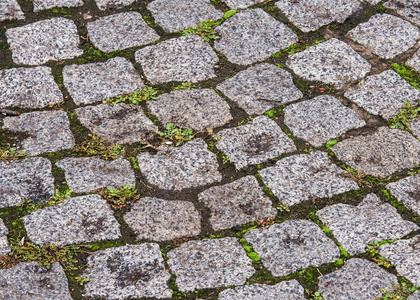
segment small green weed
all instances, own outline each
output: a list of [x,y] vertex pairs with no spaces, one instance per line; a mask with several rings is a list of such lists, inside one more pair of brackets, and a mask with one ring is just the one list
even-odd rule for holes
[[325,146],[326,146],[327,150],[328,149],[332,148],[336,143],[337,145],[338,139],[334,139],[329,141],[328,141]]
[[179,146],[193,139],[194,137],[193,130],[187,129],[183,129],[176,126],[172,123],[168,123],[165,127],[165,131],[157,131],[157,134],[167,140],[171,142],[175,143],[176,146]]
[[393,63],[391,65],[395,72],[396,72],[407,81],[414,87],[420,90],[420,74],[415,71],[411,68],[405,65]]
[[196,87],[193,83],[187,82],[185,82],[173,88],[173,90],[191,89],[195,88]]
[[316,291],[312,296],[310,299],[313,300],[324,300],[324,298],[322,297],[320,292],[318,291]]
[[87,139],[73,149],[75,152],[87,156],[99,156],[106,160],[119,158],[121,156],[125,155],[126,150],[123,146],[116,144],[107,145],[105,140],[100,138],[94,134],[89,134]]
[[407,101],[402,108],[398,114],[392,118],[390,120],[388,124],[390,128],[395,128],[400,129],[407,130],[410,124],[410,121],[420,115],[420,106],[415,107],[411,106],[411,105],[410,101]]
[[230,161],[229,157],[225,154],[224,153],[220,153],[220,156],[222,160],[222,164],[228,164]]
[[312,44],[308,44],[304,42],[298,42],[283,50],[272,55],[273,58],[277,58],[281,57],[286,54],[290,55],[295,53],[300,52],[314,45],[321,43],[325,41],[325,39],[320,39],[322,40],[317,40],[313,43]]
[[275,208],[281,212],[290,212],[290,206],[288,204],[284,203],[281,203]]
[[119,210],[125,207],[130,203],[134,203],[136,201],[140,198],[138,191],[134,186],[129,186],[125,185],[122,187],[109,187],[103,188],[97,191],[97,193],[107,200],[114,209]]
[[12,160],[17,160],[17,159],[25,157],[26,150],[17,150],[17,148],[15,147],[9,147],[11,148],[4,149],[0,149],[0,161],[3,160],[3,161]]
[[381,245],[395,241],[396,240],[391,240],[389,241],[380,241],[382,242],[375,241],[371,243],[369,243],[366,247],[367,254],[372,258],[372,260],[376,262],[379,266],[383,266],[387,268],[392,267],[392,263],[387,259],[384,257],[380,256],[378,250]]
[[244,125],[253,120],[253,117],[250,116],[244,119],[239,122],[238,121],[238,126],[240,126]]
[[411,286],[411,288],[407,283],[403,282],[402,281],[401,285],[393,283],[394,287],[394,289],[393,290],[381,289],[382,296],[379,296],[373,299],[377,300],[404,300],[408,298],[408,297],[417,289]]
[[104,100],[103,102],[108,104],[111,105],[123,102],[126,103],[139,104],[150,100],[154,100],[157,98],[158,90],[153,88],[154,87],[146,87],[141,90],[130,93],[125,95],[121,95],[116,97]]
[[81,277],[78,276],[74,278],[79,285],[82,286],[86,283],[90,282],[90,278],[86,277],[87,276],[83,276]]

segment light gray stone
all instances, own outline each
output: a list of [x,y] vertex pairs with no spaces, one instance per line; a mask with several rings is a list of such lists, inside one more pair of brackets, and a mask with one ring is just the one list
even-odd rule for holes
[[416,23],[420,26],[420,7],[418,4],[418,0],[391,0],[384,3],[384,6],[393,10],[402,16],[406,18],[412,22]]
[[340,40],[334,38],[325,42],[312,46],[301,52],[289,56],[289,58],[286,64],[299,76],[307,80],[315,81],[319,81],[330,84],[334,84],[338,88],[343,88],[344,85],[354,82],[364,77],[371,69],[371,65],[348,45]]
[[128,245],[114,248],[110,248],[96,252],[87,259],[88,266],[82,275],[90,278],[90,281],[84,285],[86,296],[98,298],[99,297],[109,299],[125,299],[149,297],[166,298],[171,298],[172,292],[168,286],[168,281],[171,275],[165,269],[164,261],[158,244],[152,243],[147,243],[138,245]]
[[238,13],[228,19],[215,29],[220,34],[221,39],[215,41],[215,48],[227,57],[230,62],[245,65],[250,64],[267,59],[273,54],[288,47],[299,40],[297,35],[289,28],[284,24],[278,21],[258,7],[257,9],[245,10]]
[[388,184],[386,187],[397,199],[400,202],[405,206],[412,210],[416,213],[420,215],[420,175],[412,176],[401,179],[398,181]]
[[63,7],[67,8],[72,7],[79,7],[83,5],[83,0],[33,0],[33,8],[34,12],[36,12],[49,9],[56,7],[63,8]]
[[329,274],[319,278],[319,290],[325,300],[334,300],[338,299],[353,300],[370,300],[376,297],[382,296],[381,289],[393,290],[394,284],[398,284],[397,277],[394,275],[387,272],[383,269],[379,267],[373,262],[358,258],[355,258],[348,260],[342,268]]
[[207,239],[194,241],[190,241],[173,250],[169,251],[167,255],[169,267],[176,277],[176,284],[181,292],[187,292],[205,288],[212,288],[236,285],[241,285],[256,272],[252,265],[252,260],[247,256],[245,251],[239,243],[236,238],[227,237],[219,239]]
[[135,186],[135,176],[130,164],[126,159],[120,158],[112,161],[108,161],[95,157],[82,157],[78,158],[74,157],[69,157],[55,163],[57,167],[64,169],[66,181],[70,189],[77,193],[88,192],[104,187],[118,187],[126,185],[131,186]]
[[43,300],[72,300],[72,298],[69,291],[67,278],[62,268],[58,262],[54,262],[49,270],[35,262],[23,262],[9,269],[0,269],[0,285],[2,289],[0,296],[0,300],[15,300],[20,299]]
[[11,250],[9,246],[8,240],[7,238],[8,230],[4,223],[2,219],[0,219],[0,255],[7,255]]
[[226,80],[215,87],[249,114],[261,114],[269,110],[278,105],[284,104],[298,99],[304,96],[302,93],[294,84],[292,74],[283,69],[268,63],[263,63],[251,67],[243,71],[241,71],[233,77]]
[[53,111],[44,111],[25,113],[15,117],[6,117],[3,121],[3,128],[12,131],[23,132],[29,135],[30,137],[21,141],[20,143],[22,148],[26,150],[26,155],[34,156],[43,153],[53,152],[62,150],[66,150],[74,148],[75,142],[73,135],[70,129],[70,123],[66,112],[59,110]]
[[386,240],[399,239],[413,231],[420,229],[416,224],[405,220],[398,214],[397,209],[387,203],[383,203],[375,194],[368,194],[362,202],[358,206],[354,206],[345,204],[337,204],[320,209],[316,214],[324,224],[328,227],[350,255],[356,255],[365,252],[366,245],[372,242]]
[[259,4],[264,2],[267,0],[226,0],[222,1],[224,2],[232,9],[243,9],[253,5]]
[[356,190],[359,188],[357,183],[344,176],[347,173],[331,162],[326,153],[319,151],[314,151],[309,154],[305,154],[295,155],[284,158],[277,162],[275,166],[264,169],[259,172],[262,177],[264,182],[279,199],[281,203],[285,203],[291,205],[316,198],[325,198],[330,197],[352,190]]
[[128,213],[124,217],[125,222],[135,233],[138,240],[166,241],[189,236],[194,236],[200,234],[201,230],[201,217],[199,213],[194,207],[193,203],[185,201],[169,201],[152,197],[145,197],[136,202]]
[[36,65],[43,64],[50,60],[56,61],[73,58],[82,55],[83,51],[78,48],[79,43],[79,39],[76,26],[73,21],[62,17],[58,17],[40,21],[19,27],[11,28],[6,30],[6,36],[12,52],[12,61],[17,64]]
[[118,9],[131,4],[136,0],[95,0],[96,4],[100,10],[114,9]]
[[52,243],[50,244],[62,245],[76,244],[116,239],[121,238],[120,227],[118,222],[115,218],[106,200],[99,196],[93,194],[91,195],[82,196],[66,199],[57,205],[44,208],[27,215],[22,218],[28,236],[31,241],[40,245]]
[[68,65],[63,68],[63,80],[64,84],[74,101],[77,105],[94,103],[105,99],[114,97],[123,94],[127,94],[142,89],[144,85],[139,75],[130,62],[124,58],[120,57],[116,57],[104,62],[84,64],[85,65]]
[[135,57],[136,61],[141,64],[143,70],[147,78],[152,84],[176,81],[191,82],[195,83],[199,81],[215,77],[214,67],[219,60],[216,54],[212,49],[209,44],[203,42],[201,37],[197,35],[190,35],[171,39],[161,42],[156,45],[148,46],[135,52]]
[[141,107],[137,105],[119,103],[112,106],[106,104],[102,104],[95,106],[87,106],[74,110],[80,122],[92,132],[96,133],[98,137],[105,139],[111,143],[120,143],[118,144],[132,143],[153,138],[156,134],[158,127],[154,125],[152,121],[146,117]]
[[304,139],[318,148],[330,140],[340,136],[349,130],[362,127],[367,124],[353,110],[343,105],[339,100],[332,96],[327,95],[323,95],[306,101],[289,105],[284,110],[285,117],[284,122],[292,132],[294,136]]
[[[407,59],[406,65],[407,65],[415,69],[419,72],[420,72],[420,49],[417,51],[416,51],[414,55],[408,60]],[[419,22],[420,24],[420,21]]]
[[390,59],[406,51],[415,45],[417,40],[420,38],[420,30],[410,23],[402,19],[392,15],[386,14],[376,14],[370,18],[368,22],[359,24],[357,27],[349,31],[347,35],[352,39],[361,44],[372,49],[372,52],[385,59]]
[[414,138],[411,134],[406,131],[397,129],[391,129],[387,127],[380,127],[377,131],[371,134],[345,140],[336,144],[331,149],[337,156],[339,160],[345,163],[351,167],[369,175],[380,177],[385,177],[394,173],[413,166],[420,163],[420,141]]
[[375,5],[382,1],[383,0],[364,0],[362,1],[366,2],[371,5]]
[[0,21],[16,19],[24,19],[24,14],[20,6],[16,0],[4,0],[0,1]]
[[132,47],[146,45],[159,39],[159,35],[151,28],[146,23],[143,19],[140,13],[132,11],[103,17],[88,23],[87,27],[89,38],[95,46],[100,50],[107,53]]
[[226,129],[219,132],[220,139],[216,144],[217,148],[224,152],[237,169],[241,169],[251,164],[259,164],[288,152],[294,152],[296,148],[293,142],[281,129],[276,122],[265,116],[258,116],[249,123],[245,125],[233,128]]
[[212,187],[204,191],[198,195],[198,200],[211,210],[210,222],[214,230],[221,230],[230,228],[239,225],[241,225],[261,219],[276,216],[277,212],[272,203],[269,197],[266,196],[263,190],[259,185],[255,177],[251,176],[247,176],[231,183],[219,186]]
[[420,117],[416,117],[418,118],[412,120],[410,123],[409,128],[415,136],[419,139],[420,139]]
[[177,90],[158,96],[156,101],[149,101],[147,105],[151,113],[155,115],[163,124],[172,123],[179,127],[191,129],[199,131],[208,127],[213,128],[219,127],[224,125],[233,119],[230,113],[230,107],[213,89],[197,89],[187,90]]
[[420,290],[418,290],[415,292],[406,299],[408,300],[420,300]]
[[223,18],[223,13],[214,7],[209,0],[156,0],[147,5],[147,8],[151,11],[155,21],[158,24],[167,32],[175,32],[187,29],[195,26],[199,23],[208,20],[217,20]]
[[142,173],[147,179],[148,183],[156,186],[162,189],[171,190],[178,190],[205,185],[221,181],[222,176],[217,170],[219,166],[217,162],[216,155],[209,151],[205,142],[198,138],[179,147],[160,146],[159,149],[163,150],[153,155],[149,153],[142,153],[137,156],[138,163]]

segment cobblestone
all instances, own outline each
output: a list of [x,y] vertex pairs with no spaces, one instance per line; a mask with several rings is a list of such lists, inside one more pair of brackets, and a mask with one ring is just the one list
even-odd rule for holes
[[0,21],[18,19],[25,19],[24,14],[20,6],[16,0],[5,0],[0,3]]
[[408,60],[407,59],[406,65],[410,66],[419,72],[420,72],[420,49],[417,51],[416,51],[414,55]]
[[0,255],[7,255],[11,250],[8,242],[7,235],[9,232],[2,219],[0,219]]
[[100,10],[109,10],[118,9],[123,7],[129,5],[135,1],[136,0],[95,0],[95,1],[97,5]]
[[226,0],[224,1],[230,8],[235,9],[243,9],[256,4],[262,3],[266,0]]
[[420,9],[416,2],[416,0],[391,0],[384,3],[384,6],[393,10],[402,16],[406,18],[412,22],[416,23],[420,26]]
[[396,182],[391,183],[386,186],[397,199],[399,201],[405,206],[412,210],[416,213],[420,215],[420,175],[412,176],[401,179]]
[[418,290],[415,292],[406,299],[408,300],[419,300],[420,298],[420,290]]
[[57,7],[62,8],[75,7],[79,7],[83,5],[83,0],[33,0],[33,8],[34,12],[37,12]]
[[420,139],[420,117],[416,117],[418,118],[412,120],[410,123],[409,128],[418,139]]

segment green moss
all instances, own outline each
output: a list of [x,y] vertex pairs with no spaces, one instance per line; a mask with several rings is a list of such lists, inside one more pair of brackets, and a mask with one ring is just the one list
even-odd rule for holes
[[135,202],[141,197],[138,191],[134,186],[129,186],[125,185],[121,187],[108,187],[100,189],[96,192],[109,202],[112,208],[116,210],[120,210]]
[[239,241],[245,250],[247,254],[248,258],[249,256],[253,262],[258,263],[261,261],[261,260],[259,256],[254,250],[251,244],[248,242],[243,238],[242,237]]
[[87,139],[79,145],[74,148],[74,152],[78,153],[85,156],[99,156],[104,159],[116,159],[120,157],[125,155],[126,150],[123,146],[116,144],[112,144],[110,145],[106,144],[106,141],[98,137],[94,134],[89,134]]
[[408,130],[411,120],[415,118],[420,115],[420,106],[412,107],[410,101],[407,101],[397,115],[390,119],[387,125],[391,128],[401,129],[404,130]]
[[152,87],[146,87],[142,89],[128,94],[116,96],[116,97],[104,100],[103,102],[112,105],[119,103],[124,103],[139,104],[143,102],[146,102],[150,100],[156,100],[158,92],[160,92],[158,90]]
[[395,72],[396,72],[409,83],[414,87],[420,90],[420,75],[418,72],[411,68],[407,66],[402,64],[392,63],[391,65]]
[[140,168],[135,157],[130,156],[129,158],[128,156],[128,159],[130,162],[133,168],[133,169],[138,170],[140,170]]
[[300,52],[314,45],[321,43],[325,41],[325,39],[319,39],[321,40],[317,40],[310,44],[302,42],[298,42],[292,45],[287,48],[276,53],[271,56],[271,57],[275,58],[279,58],[282,57],[287,54],[288,55],[289,55]]
[[337,145],[338,139],[334,139],[329,141],[328,141],[325,146],[326,146],[327,150],[328,149],[332,148],[336,143]]

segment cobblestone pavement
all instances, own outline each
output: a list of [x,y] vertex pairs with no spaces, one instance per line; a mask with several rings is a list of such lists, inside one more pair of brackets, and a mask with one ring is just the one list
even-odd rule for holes
[[420,299],[420,0],[0,0],[0,300],[118,299],[337,300]]

